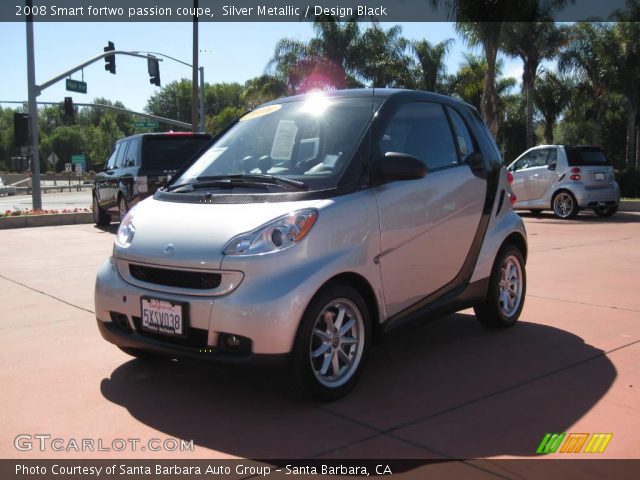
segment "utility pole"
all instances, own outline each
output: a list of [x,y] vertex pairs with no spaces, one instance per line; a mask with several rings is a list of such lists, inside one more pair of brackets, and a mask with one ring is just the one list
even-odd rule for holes
[[39,92],[35,82],[34,36],[33,29],[32,0],[26,0],[26,6],[30,12],[26,21],[27,64],[28,84],[28,104],[29,120],[31,135],[31,164],[32,186],[32,209],[41,211],[42,207],[40,177],[39,138],[37,124],[37,118],[38,112],[36,103]]
[[197,15],[198,7],[198,0],[194,0],[193,32],[193,39],[192,82],[192,131],[195,133],[198,129],[198,51],[198,19]]

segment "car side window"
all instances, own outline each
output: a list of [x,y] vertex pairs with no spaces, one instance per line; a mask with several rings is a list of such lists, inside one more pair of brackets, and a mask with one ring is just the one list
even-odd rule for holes
[[113,168],[120,168],[122,167],[124,163],[124,159],[127,149],[128,141],[124,141],[120,143],[120,147],[116,155],[115,164]]
[[449,124],[442,106],[436,103],[424,102],[406,104],[400,107],[389,123],[379,144],[380,150],[383,155],[388,152],[397,152],[412,155],[419,159],[431,170],[442,168],[458,164],[458,157]]
[[108,160],[107,161],[106,166],[106,170],[110,170],[115,168],[117,156],[121,150],[122,142],[118,142],[120,143],[116,143],[115,147]]
[[548,149],[539,149],[528,153],[515,163],[515,170],[520,170],[537,167],[546,166],[547,164],[547,159],[549,151]]
[[124,160],[122,167],[132,167],[140,164],[138,161],[139,153],[140,137],[134,137],[129,141],[129,145]]
[[556,164],[557,162],[557,149],[555,148],[553,148],[549,150],[549,153],[547,161],[547,165]]
[[477,149],[470,133],[463,119],[456,111],[449,107],[446,107],[452,122],[460,156],[459,161],[464,162],[468,155],[478,150]]

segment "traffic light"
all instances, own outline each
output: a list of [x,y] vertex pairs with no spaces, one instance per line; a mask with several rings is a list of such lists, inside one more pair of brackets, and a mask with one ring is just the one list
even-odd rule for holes
[[160,78],[159,66],[159,62],[157,58],[156,58],[149,54],[148,59],[148,71],[150,78],[150,83],[159,86],[161,85]]
[[72,123],[74,119],[75,113],[72,97],[65,97],[64,100],[64,116],[68,123]]
[[[104,57],[105,63],[105,70],[111,72],[109,73],[116,74],[115,55],[109,55]],[[114,51],[115,47],[113,42],[109,41],[107,46],[104,48],[104,52]]]
[[29,115],[25,113],[14,112],[14,147],[21,147],[29,145]]

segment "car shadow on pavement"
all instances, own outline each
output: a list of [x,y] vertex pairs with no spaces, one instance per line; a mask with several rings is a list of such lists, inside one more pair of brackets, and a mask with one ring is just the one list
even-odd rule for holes
[[[125,408],[138,421],[170,436],[230,455],[255,459],[304,458],[347,455],[351,458],[478,458],[501,455],[532,456],[545,433],[570,431],[571,426],[596,405],[611,386],[616,376],[615,368],[602,351],[589,345],[572,333],[548,326],[522,321],[515,328],[493,331],[481,327],[473,315],[460,313],[395,335],[373,349],[362,378],[354,391],[346,398],[325,405],[309,402],[296,394],[283,371],[242,369],[168,361],[154,363],[132,360],[121,365],[102,381],[100,389],[106,399]],[[380,448],[372,450],[368,440],[377,437],[394,443],[393,452]]]
[[582,212],[573,218],[564,220],[556,217],[550,212],[543,212],[539,214],[523,211],[516,212],[523,218],[532,219],[536,219],[540,221],[540,223],[555,223],[559,224],[566,223],[583,223],[606,224],[617,224],[640,223],[640,215],[629,212],[619,212],[610,217],[601,217],[592,212],[588,211]]

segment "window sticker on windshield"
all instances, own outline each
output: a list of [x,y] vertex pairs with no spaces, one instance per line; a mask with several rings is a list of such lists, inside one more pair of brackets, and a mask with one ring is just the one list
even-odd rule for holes
[[227,151],[227,147],[215,147],[208,150],[187,170],[183,176],[185,178],[196,178],[202,174],[226,149]]
[[295,122],[290,120],[280,120],[273,141],[271,152],[271,158],[274,160],[290,160],[298,129],[295,124]]
[[271,106],[266,106],[252,111],[240,118],[239,121],[242,122],[257,118],[266,115],[270,114],[278,110],[283,106],[280,105],[269,105]]

